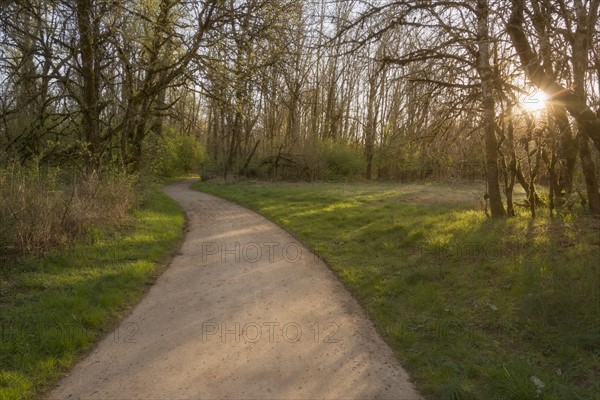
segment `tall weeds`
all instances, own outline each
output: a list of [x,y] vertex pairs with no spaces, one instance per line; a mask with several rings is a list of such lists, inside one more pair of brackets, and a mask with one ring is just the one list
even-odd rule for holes
[[0,168],[0,256],[15,255],[40,254],[50,249],[65,246],[77,239],[83,238],[95,229],[103,229],[121,225],[127,222],[130,210],[135,203],[135,178],[121,173],[106,173],[101,176],[96,173],[85,175],[56,168],[24,167],[15,164],[11,164],[4,168]]

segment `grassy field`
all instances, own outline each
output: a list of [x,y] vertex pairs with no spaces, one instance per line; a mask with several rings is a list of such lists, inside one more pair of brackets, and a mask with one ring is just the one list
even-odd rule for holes
[[366,309],[412,376],[421,392],[432,399],[562,399],[600,399],[600,221],[584,217],[557,219],[542,217],[532,220],[524,211],[517,217],[501,221],[487,220],[478,201],[484,188],[467,184],[281,184],[245,183],[232,184],[198,183],[196,189],[232,200],[262,213],[289,230],[324,258]]
[[177,246],[181,238],[184,221],[183,213],[177,204],[157,189],[149,192],[143,205],[135,212],[131,228],[121,233],[98,233],[86,244],[79,244],[64,251],[56,251],[41,258],[14,261],[1,260],[0,279],[0,399],[26,399],[38,396],[76,361],[83,351],[90,348],[98,338],[113,328],[120,317],[136,302],[160,272],[160,268]]

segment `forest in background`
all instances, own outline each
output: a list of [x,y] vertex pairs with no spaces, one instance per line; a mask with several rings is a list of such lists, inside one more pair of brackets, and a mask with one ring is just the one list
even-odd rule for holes
[[201,171],[204,176],[306,181],[357,178],[406,181],[431,178],[485,180],[486,211],[494,218],[515,215],[514,189],[521,187],[527,195],[524,205],[535,217],[537,206],[545,206],[552,215],[585,211],[600,214],[598,179],[600,172],[600,31],[599,0],[473,0],[467,1],[215,0],[193,1],[169,0],[4,0],[0,2],[0,207],[0,242],[3,253],[31,251],[67,242],[90,227],[119,224],[134,204],[141,176],[172,176]]

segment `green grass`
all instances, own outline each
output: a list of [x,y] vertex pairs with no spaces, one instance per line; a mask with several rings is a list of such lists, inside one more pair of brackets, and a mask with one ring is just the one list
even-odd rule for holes
[[155,188],[147,193],[144,203],[134,214],[134,226],[120,233],[96,233],[88,244],[78,244],[64,251],[56,251],[40,258],[15,261],[1,261],[0,276],[0,399],[26,399],[38,396],[76,361],[100,337],[108,332],[131,306],[137,302],[148,286],[155,280],[168,258],[180,241],[184,219],[183,213],[175,202]]
[[[487,219],[482,211],[475,209],[483,187],[464,184],[276,184],[250,183],[227,184],[197,183],[196,189],[232,200],[260,212],[291,231],[325,259],[371,316],[417,384],[419,390],[431,399],[600,399],[600,228],[598,220],[584,217],[572,218],[568,221],[543,217],[531,221],[525,210],[518,217],[497,221]],[[536,377],[545,385],[538,395],[534,382]]]

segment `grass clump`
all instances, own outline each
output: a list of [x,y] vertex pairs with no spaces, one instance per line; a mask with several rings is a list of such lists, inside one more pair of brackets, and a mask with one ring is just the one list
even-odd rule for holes
[[482,211],[473,209],[479,196],[473,185],[457,184],[271,184],[245,182],[236,184],[198,183],[196,189],[235,201],[258,211],[290,230],[323,257],[367,310],[424,394],[433,399],[600,399],[600,227],[598,219],[582,216],[568,220],[539,217],[532,221],[524,209],[517,217],[498,221],[487,219]]

